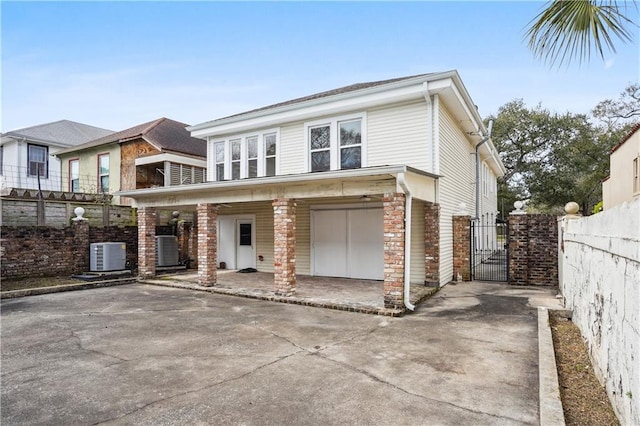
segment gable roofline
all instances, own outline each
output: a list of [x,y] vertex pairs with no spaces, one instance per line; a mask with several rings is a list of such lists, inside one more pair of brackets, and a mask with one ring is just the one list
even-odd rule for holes
[[20,139],[62,148],[78,146],[80,141],[83,143],[92,138],[113,133],[113,131],[95,126],[65,119],[55,121],[18,129],[0,134],[1,139],[9,138],[17,140]]
[[67,154],[106,145],[115,144],[120,144],[139,139],[143,140],[161,152],[169,151],[199,157],[206,157],[206,141],[192,137],[186,129],[187,124],[174,120],[169,119],[164,116],[155,120],[149,121],[92,141],[58,152],[57,154]]
[[611,149],[610,154],[612,154],[616,151],[640,129],[640,122],[633,126],[623,139],[618,143]]
[[[451,70],[446,72],[424,74],[366,83],[359,83],[279,103],[187,127],[194,137],[203,137],[271,126],[294,120],[301,120],[326,113],[332,115],[331,106],[336,106],[333,110],[341,108],[336,104],[342,104],[344,110],[363,108],[373,105],[412,99],[421,97],[424,83],[430,85],[439,82],[452,82],[451,86],[457,87],[456,91],[460,102],[467,104],[466,112],[475,123],[474,131],[486,131],[479,115],[457,71]],[[444,84],[441,88],[434,87],[434,93],[444,89]]]

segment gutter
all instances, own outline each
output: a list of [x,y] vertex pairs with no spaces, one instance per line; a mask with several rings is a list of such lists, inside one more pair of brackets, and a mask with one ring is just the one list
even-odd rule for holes
[[406,182],[404,173],[402,173],[397,175],[397,182],[403,190],[406,198],[405,215],[405,232],[404,255],[404,296],[403,298],[405,307],[411,311],[415,311],[415,305],[411,304],[410,297],[410,290],[411,286],[410,281],[411,251],[411,228],[412,206],[412,197]]

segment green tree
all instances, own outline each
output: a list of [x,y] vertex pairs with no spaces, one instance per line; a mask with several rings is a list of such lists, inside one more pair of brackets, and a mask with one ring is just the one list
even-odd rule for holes
[[614,37],[623,42],[628,42],[632,40],[632,34],[628,27],[635,25],[633,21],[627,17],[629,7],[636,7],[635,3],[622,2],[622,6],[616,0],[554,0],[546,4],[545,8],[529,24],[525,36],[528,40],[528,45],[535,57],[541,59],[552,66],[557,62],[559,66],[564,63],[568,64],[576,59],[580,62],[584,62],[590,59],[592,51],[595,50],[604,61],[605,49],[616,53]]
[[585,114],[557,114],[541,107],[527,108],[522,100],[514,100],[501,107],[496,117],[488,117],[494,120],[492,139],[498,150],[507,171],[499,187],[499,207],[503,205],[510,210],[514,199],[527,199],[530,206],[541,212],[561,213],[563,205],[570,201],[575,201],[580,204],[584,213],[588,214],[601,197],[601,187],[600,182],[608,173],[608,155],[612,141],[601,136]]

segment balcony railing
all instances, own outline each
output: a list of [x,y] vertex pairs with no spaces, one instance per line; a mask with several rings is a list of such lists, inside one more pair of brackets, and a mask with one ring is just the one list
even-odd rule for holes
[[[49,171],[45,176],[29,175],[27,167],[19,167],[6,164],[2,166],[2,173],[0,173],[0,191],[4,194],[13,189],[24,189],[48,191],[75,192],[79,193],[92,194],[100,193],[98,186],[97,177],[88,175],[79,175],[72,188],[71,183],[65,173],[64,178],[60,172]],[[116,188],[109,188],[108,193],[114,192]]]

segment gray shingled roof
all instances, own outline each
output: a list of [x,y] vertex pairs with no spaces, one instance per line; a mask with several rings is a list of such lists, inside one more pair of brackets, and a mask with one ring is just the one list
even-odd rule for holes
[[421,74],[397,78],[371,82],[358,83],[318,93],[307,96],[286,101],[255,109],[221,118],[218,120],[221,120],[267,110],[285,106],[317,99],[360,90],[392,83],[404,80],[428,76],[435,73],[427,73],[425,74]]
[[89,148],[110,143],[121,143],[138,138],[142,138],[160,150],[206,157],[206,140],[191,137],[190,133],[186,130],[187,124],[176,121],[164,117],[152,121],[140,124],[135,126],[91,141],[86,143],[64,151],[62,153]]
[[61,120],[55,122],[38,125],[7,132],[1,135],[4,136],[18,138],[24,138],[28,140],[44,142],[65,146],[75,146],[100,137],[113,133],[113,131],[68,120]]

